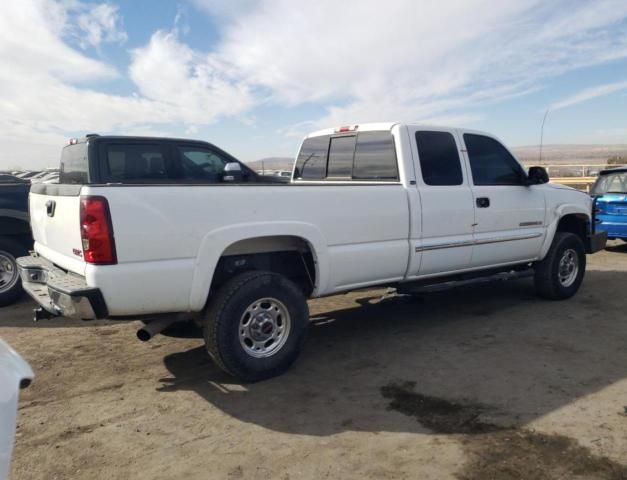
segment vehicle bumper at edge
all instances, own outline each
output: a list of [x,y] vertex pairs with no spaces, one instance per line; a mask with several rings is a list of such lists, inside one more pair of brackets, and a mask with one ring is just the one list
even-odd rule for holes
[[623,216],[623,217],[619,219],[615,218],[606,218],[610,216],[604,216],[598,215],[596,221],[596,231],[606,231],[608,235],[608,238],[627,238],[627,217]]
[[589,254],[595,253],[605,248],[606,247],[607,239],[608,235],[606,231],[598,231],[594,233],[587,236],[586,243],[586,252]]
[[24,290],[44,309],[54,316],[62,316],[71,318],[90,319],[99,319],[108,317],[108,311],[100,289],[88,286],[84,278],[78,275],[67,272],[57,267],[51,262],[33,252],[30,256],[17,258],[17,262]]

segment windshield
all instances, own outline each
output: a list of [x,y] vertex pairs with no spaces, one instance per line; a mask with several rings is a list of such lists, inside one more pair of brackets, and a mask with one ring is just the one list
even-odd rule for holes
[[627,193],[627,172],[615,172],[617,173],[612,173],[600,175],[593,187],[592,192],[595,195],[602,195],[608,193]]

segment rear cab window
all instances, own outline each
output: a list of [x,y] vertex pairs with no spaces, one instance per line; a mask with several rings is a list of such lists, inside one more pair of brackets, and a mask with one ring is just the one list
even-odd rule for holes
[[86,142],[79,142],[65,146],[62,151],[60,165],[59,184],[84,184],[88,183],[88,174],[89,170],[88,161],[88,150]]
[[627,194],[627,171],[620,171],[613,173],[606,173],[599,175],[599,176],[592,189],[592,195],[601,195],[609,193]]
[[304,139],[297,159],[293,177],[297,180],[336,181],[398,182],[399,178],[397,159],[393,137],[390,131],[366,131],[358,133],[316,136]]

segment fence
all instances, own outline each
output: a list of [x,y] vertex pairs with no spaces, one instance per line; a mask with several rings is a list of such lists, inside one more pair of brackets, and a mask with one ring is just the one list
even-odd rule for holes
[[592,185],[595,181],[600,171],[607,168],[610,168],[617,165],[594,164],[564,165],[543,165],[549,175],[551,182],[565,185],[589,192]]

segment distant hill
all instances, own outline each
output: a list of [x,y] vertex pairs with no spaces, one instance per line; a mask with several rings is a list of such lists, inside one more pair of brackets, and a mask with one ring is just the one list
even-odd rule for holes
[[[583,145],[569,144],[557,145],[543,145],[542,164],[606,164],[609,158],[618,156],[627,158],[627,144],[621,145]],[[246,163],[255,170],[261,170],[262,166],[266,171],[285,170],[291,170],[293,165],[293,158],[287,157],[269,157]],[[539,164],[539,146],[526,146],[512,147],[511,149],[520,161],[528,165]]]
[[260,170],[261,172],[262,168],[267,171],[284,170],[291,170],[293,165],[294,159],[290,157],[269,157],[258,160],[247,162],[245,163],[254,170]]
[[[566,145],[544,145],[542,152],[542,164],[606,164],[611,157],[627,157],[627,145]],[[530,146],[512,147],[511,149],[520,161],[526,164],[539,164],[539,146],[535,146]]]

